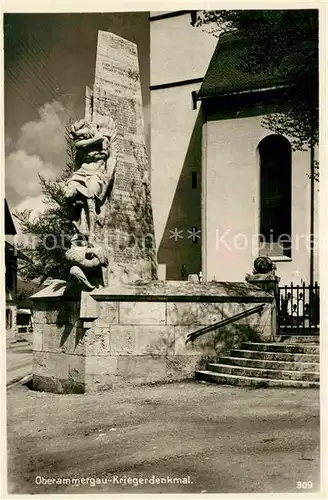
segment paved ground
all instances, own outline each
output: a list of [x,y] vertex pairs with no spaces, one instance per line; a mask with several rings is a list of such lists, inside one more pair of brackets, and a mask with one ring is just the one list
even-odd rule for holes
[[[290,492],[319,491],[319,391],[315,389],[252,389],[188,382],[147,386],[90,395],[61,395],[33,392],[21,386],[8,390],[8,481],[10,493],[155,493],[189,493]],[[98,478],[103,484],[90,485],[36,484],[36,477],[49,479],[58,478]],[[153,478],[191,478],[183,480],[188,484],[147,484],[136,486],[116,483],[122,481]],[[297,482],[302,482],[311,489],[297,489]]]
[[6,356],[7,366],[7,379],[6,383],[8,385],[18,379],[22,378],[27,375],[32,373],[32,348],[31,344],[25,341],[21,342],[14,341],[13,339],[8,339],[7,342]]

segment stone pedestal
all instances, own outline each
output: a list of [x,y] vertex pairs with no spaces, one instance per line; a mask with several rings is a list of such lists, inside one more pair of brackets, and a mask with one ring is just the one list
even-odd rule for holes
[[[149,283],[116,286],[96,290],[90,293],[78,293],[64,285],[51,286],[34,295],[34,343],[33,387],[37,390],[56,392],[86,392],[107,390],[118,385],[134,385],[194,378],[194,371],[205,366],[207,360],[214,358],[244,341],[271,340],[275,324],[272,296],[256,287],[246,283],[220,283],[166,282],[154,281]],[[224,328],[204,334],[193,342],[186,343],[188,334],[260,304],[264,304],[263,311],[240,320]]]

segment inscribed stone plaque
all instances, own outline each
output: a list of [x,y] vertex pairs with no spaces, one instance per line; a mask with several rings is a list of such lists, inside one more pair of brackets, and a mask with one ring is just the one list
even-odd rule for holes
[[105,244],[109,247],[109,268],[108,284],[115,282],[129,282],[141,279],[157,278],[156,254],[150,191],[149,168],[144,136],[144,123],[137,48],[135,44],[111,33],[98,31],[98,39],[94,90],[86,89],[86,118],[91,116],[95,123],[103,116],[111,116],[115,122],[118,134],[118,147],[115,179],[111,196],[105,204],[96,234],[99,239],[106,238]]

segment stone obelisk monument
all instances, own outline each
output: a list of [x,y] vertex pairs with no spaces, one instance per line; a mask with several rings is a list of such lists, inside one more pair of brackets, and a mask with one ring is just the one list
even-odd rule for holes
[[108,115],[114,120],[117,132],[115,177],[111,194],[105,202],[98,219],[95,230],[96,238],[104,244],[109,260],[104,285],[109,286],[114,283],[124,283],[157,278],[156,252],[151,201],[149,168],[144,136],[144,124],[137,45],[109,32],[99,31],[96,62],[95,81],[92,89],[86,88],[86,97],[85,120],[96,124]]

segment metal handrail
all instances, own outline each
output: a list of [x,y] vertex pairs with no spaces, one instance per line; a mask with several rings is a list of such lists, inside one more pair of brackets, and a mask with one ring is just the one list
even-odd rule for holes
[[193,341],[196,338],[208,332],[234,322],[235,321],[242,318],[247,317],[257,312],[261,312],[265,304],[260,305],[252,308],[246,311],[236,314],[233,316],[197,330],[187,335],[186,345],[189,341]]

